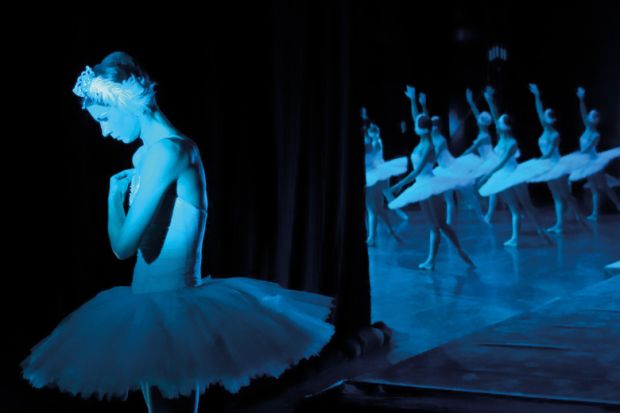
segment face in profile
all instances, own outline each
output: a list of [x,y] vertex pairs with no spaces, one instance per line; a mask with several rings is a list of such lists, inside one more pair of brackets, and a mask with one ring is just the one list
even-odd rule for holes
[[588,115],[587,119],[590,126],[596,126],[599,124],[600,120],[600,115],[598,111],[596,110],[591,110]]
[[106,106],[94,104],[86,108],[92,117],[100,124],[103,137],[111,136],[114,139],[122,142],[128,144],[136,140],[140,134],[140,124],[137,116],[121,109],[115,106]]
[[544,123],[549,126],[553,126],[556,122],[555,112],[551,109],[546,109],[544,113],[543,120],[544,118]]

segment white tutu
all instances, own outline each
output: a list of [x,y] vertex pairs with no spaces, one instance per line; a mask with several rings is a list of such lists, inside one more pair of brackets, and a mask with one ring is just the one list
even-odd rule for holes
[[202,392],[211,384],[218,383],[231,392],[236,392],[253,378],[264,375],[278,377],[289,367],[302,359],[316,355],[332,336],[334,328],[323,320],[329,315],[331,299],[321,295],[285,289],[273,283],[246,278],[213,279],[205,278],[200,286],[153,293],[135,294],[130,287],[117,287],[100,293],[64,319],[52,333],[33,348],[32,353],[22,364],[24,377],[35,387],[54,385],[64,391],[85,397],[95,394],[101,398],[113,396],[126,397],[129,391],[140,389],[141,383],[157,386],[165,397],[171,398],[180,395],[188,395],[197,388]]
[[590,157],[589,161],[587,165],[572,172],[569,177],[570,181],[575,181],[583,179],[595,174],[601,171],[613,160],[620,157],[620,146],[612,149],[597,153],[594,157]]
[[548,182],[569,174],[574,171],[585,166],[589,162],[590,156],[577,151],[563,156],[556,160],[549,160],[551,167],[549,170],[529,180],[529,182]]
[[492,175],[490,179],[479,189],[479,193],[484,196],[487,196],[499,193],[517,185],[527,182],[533,178],[549,170],[552,166],[550,159],[543,159],[535,158],[517,165],[513,168],[503,168]]
[[480,172],[480,167],[483,162],[481,158],[474,154],[467,154],[456,158],[447,166],[438,166],[433,169],[433,175],[440,176],[462,178],[466,177],[474,179],[481,175]]
[[499,163],[501,162],[501,158],[494,152],[489,152],[488,154],[482,162],[478,167],[477,175],[482,176],[489,173],[496,168]]
[[407,157],[400,157],[398,158],[383,162],[376,162],[370,166],[367,167],[366,174],[366,186],[370,187],[381,181],[388,179],[393,176],[396,176],[405,173],[407,169]]
[[470,178],[466,179],[460,179],[452,177],[441,176],[423,175],[418,178],[413,185],[408,188],[388,204],[389,209],[397,209],[409,204],[419,202],[427,199],[435,195],[438,195],[451,190],[467,187],[473,184],[474,180]]

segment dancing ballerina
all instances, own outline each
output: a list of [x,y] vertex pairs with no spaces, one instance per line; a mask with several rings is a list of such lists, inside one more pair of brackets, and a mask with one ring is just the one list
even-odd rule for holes
[[[562,233],[564,225],[564,214],[565,206],[568,205],[578,221],[584,225],[585,223],[577,202],[571,194],[568,179],[568,175],[583,164],[572,155],[560,156],[559,151],[560,135],[555,126],[557,120],[553,110],[549,108],[544,109],[538,86],[531,83],[529,87],[535,98],[535,106],[539,121],[544,131],[538,139],[538,143],[542,156],[520,164],[518,169],[522,167],[527,170],[532,171],[533,177],[526,182],[546,182],[552,194],[555,208],[556,224],[546,230],[549,232]],[[542,168],[546,171],[540,174],[535,173]]]
[[[466,89],[466,99],[476,120],[479,131],[477,136],[470,147],[463,154],[476,153],[481,157],[482,161],[478,168],[478,172],[480,176],[486,175],[496,167],[501,160],[494,151],[490,131],[490,126],[493,120],[489,112],[485,111],[480,112],[476,105],[473,97],[473,93],[470,89]],[[484,220],[490,225],[494,212],[496,208],[497,198],[495,194],[491,194],[488,198],[487,212],[484,216]]]
[[515,171],[518,164],[516,160],[520,155],[518,144],[512,133],[511,118],[506,114],[499,115],[493,99],[494,91],[492,87],[487,87],[484,94],[489,106],[496,128],[499,137],[498,142],[494,150],[501,160],[491,171],[479,179],[479,184],[482,184],[479,190],[481,195],[486,196],[497,193],[508,206],[511,212],[512,230],[512,237],[503,244],[506,246],[515,247],[519,245],[519,240],[522,210],[528,216],[535,226],[538,234],[549,243],[553,243],[544,230],[537,217],[530,200],[527,185],[523,176],[516,176]]
[[618,147],[601,152],[597,152],[597,147],[600,140],[600,134],[598,130],[598,126],[600,121],[600,113],[595,108],[588,112],[586,107],[585,100],[586,90],[580,86],[577,90],[577,96],[579,100],[579,106],[581,117],[585,127],[584,131],[580,138],[580,152],[587,157],[587,164],[583,167],[572,172],[568,178],[572,181],[576,181],[587,178],[590,189],[592,192],[592,213],[586,219],[597,222],[600,208],[600,193],[606,194],[614,204],[617,210],[620,211],[620,200],[618,196],[610,187],[603,171],[607,164],[616,158],[620,157],[620,147]]
[[[439,116],[432,116],[431,121],[432,127],[431,132],[431,136],[438,166],[433,171],[434,175],[453,177],[461,179],[466,179],[471,178],[472,185],[457,189],[461,199],[467,203],[473,210],[477,219],[483,223],[488,224],[482,213],[479,201],[476,197],[474,190],[474,185],[475,179],[481,175],[479,168],[481,163],[481,158],[471,153],[467,153],[455,158],[450,151],[445,137],[441,132],[441,122]],[[455,214],[453,190],[445,194],[448,198],[447,203],[447,222],[451,225],[454,221]],[[420,101],[426,114],[428,112],[427,105],[427,99],[425,95],[420,93]]]
[[[417,267],[426,271],[434,269],[442,233],[454,244],[460,256],[469,266],[474,267],[473,262],[461,246],[456,233],[446,219],[446,207],[440,196],[445,192],[469,185],[471,182],[443,176],[434,176],[432,171],[435,160],[435,156],[430,134],[431,122],[427,115],[418,113],[414,120],[416,134],[421,138],[411,155],[411,160],[414,166],[414,170],[402,180],[388,190],[392,194],[396,194],[412,182],[415,182],[387,205],[391,208],[400,208],[410,203],[420,202],[422,210],[430,226],[430,237],[428,258]],[[417,113],[412,109],[415,105],[415,89],[408,85],[405,94],[411,101],[412,115]]]
[[[384,221],[391,235],[399,242],[402,242],[395,232],[389,218],[388,212],[392,212],[384,207],[384,200],[383,191],[388,185],[387,181],[390,177],[403,174],[407,169],[407,157],[401,157],[388,161],[384,161],[383,156],[383,145],[381,140],[379,127],[375,124],[371,123],[367,130],[365,138],[366,158],[365,162],[366,166],[366,198],[368,229],[368,236],[367,243],[370,247],[376,245],[377,228],[378,218]],[[402,214],[406,216],[402,211],[397,211]]]

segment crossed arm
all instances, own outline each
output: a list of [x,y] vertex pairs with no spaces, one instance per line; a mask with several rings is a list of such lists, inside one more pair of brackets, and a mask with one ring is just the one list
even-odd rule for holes
[[115,175],[111,179],[108,200],[108,234],[113,252],[119,259],[124,260],[136,254],[141,240],[145,233],[152,219],[156,215],[165,194],[176,180],[189,161],[183,149],[179,144],[167,139],[164,139],[156,143],[145,153],[140,173],[140,188],[126,214],[123,205],[124,197],[131,178],[131,172],[125,171]]

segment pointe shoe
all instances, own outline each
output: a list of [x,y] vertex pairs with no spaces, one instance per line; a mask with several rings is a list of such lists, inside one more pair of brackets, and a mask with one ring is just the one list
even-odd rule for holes
[[545,231],[549,233],[561,234],[563,232],[563,228],[557,225],[554,225],[554,226],[547,228]]
[[433,271],[434,269],[434,264],[428,261],[425,262],[418,265],[418,267],[419,269],[427,271]]
[[594,222],[598,221],[598,214],[592,214],[588,216],[585,219],[589,221]]
[[518,247],[518,239],[514,238],[512,238],[504,242],[504,246],[511,247]]

